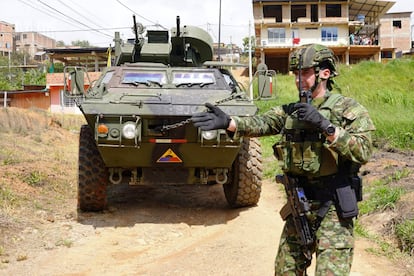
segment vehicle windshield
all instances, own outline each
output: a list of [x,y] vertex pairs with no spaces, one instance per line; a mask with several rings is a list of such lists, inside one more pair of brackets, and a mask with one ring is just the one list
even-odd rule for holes
[[147,86],[151,86],[153,84],[160,86],[167,83],[167,78],[165,72],[152,72],[149,71],[145,72],[126,72],[123,74],[122,83],[127,84],[131,84],[135,85],[144,84]]
[[190,86],[197,85],[201,86],[201,87],[206,85],[215,84],[216,82],[214,75],[212,72],[174,72],[172,82],[177,86]]

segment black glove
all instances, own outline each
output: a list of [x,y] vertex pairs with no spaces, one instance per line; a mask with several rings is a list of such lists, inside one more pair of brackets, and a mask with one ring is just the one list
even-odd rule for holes
[[327,119],[316,110],[311,104],[305,103],[296,103],[294,107],[297,112],[298,118],[299,120],[307,122],[311,124],[318,129],[323,132],[326,131],[327,127],[331,124],[329,120]]
[[209,109],[207,112],[203,112],[195,114],[191,117],[191,119],[195,127],[199,127],[202,130],[225,129],[227,129],[229,125],[231,119],[229,115],[224,112],[218,107],[210,103],[206,103],[205,106]]

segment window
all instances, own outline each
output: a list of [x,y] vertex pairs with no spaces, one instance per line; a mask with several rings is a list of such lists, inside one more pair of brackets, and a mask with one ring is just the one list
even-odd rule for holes
[[318,22],[318,5],[314,4],[312,4],[311,7],[311,22]]
[[215,78],[213,73],[211,72],[187,72],[183,71],[185,72],[174,72],[173,75],[173,81],[172,81],[175,85],[188,84],[215,84]]
[[306,5],[292,5],[291,8],[291,22],[297,22],[299,17],[306,17]]
[[285,28],[269,28],[268,31],[268,39],[269,43],[284,43],[286,38]]
[[321,37],[323,42],[332,41],[338,41],[338,28],[334,27],[323,27],[321,31]]
[[161,85],[166,83],[166,77],[165,73],[161,72],[153,72],[149,71],[147,72],[124,72],[123,76],[122,83],[145,83],[150,84],[150,82],[154,82],[159,84]]
[[393,23],[393,27],[400,29],[402,28],[402,24],[401,20],[394,20]]
[[341,17],[341,4],[326,4],[326,17]]
[[278,22],[282,22],[282,6],[280,5],[266,5],[268,6],[264,6],[263,9],[264,18],[273,18],[277,19],[274,21]]

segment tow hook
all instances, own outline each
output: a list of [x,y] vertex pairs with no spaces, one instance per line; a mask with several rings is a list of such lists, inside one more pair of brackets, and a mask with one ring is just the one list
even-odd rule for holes
[[[118,169],[110,168],[109,171],[110,174],[109,177],[110,182],[115,185],[120,184],[122,181],[122,170]],[[116,180],[114,179],[114,175],[116,175]]]
[[227,182],[228,178],[227,174],[228,172],[228,170],[226,169],[218,169],[216,172],[216,182],[219,184],[225,184]]

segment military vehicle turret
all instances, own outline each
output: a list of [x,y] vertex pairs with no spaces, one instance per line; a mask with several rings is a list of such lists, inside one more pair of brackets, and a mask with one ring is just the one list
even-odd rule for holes
[[135,39],[124,42],[120,38],[119,33],[115,35],[114,65],[105,69],[99,79],[85,89],[88,76],[86,69],[81,67],[65,67],[65,84],[71,81],[71,86],[64,87],[69,96],[74,97],[87,122],[80,130],[79,153],[78,208],[82,211],[99,211],[107,208],[107,197],[112,185],[185,185],[222,185],[228,204],[233,207],[253,206],[258,202],[261,190],[262,169],[260,144],[256,138],[246,138],[234,139],[227,134],[226,130],[202,131],[192,125],[191,118],[192,114],[206,110],[205,103],[209,102],[218,105],[229,115],[246,116],[255,114],[257,109],[244,90],[228,70],[221,66],[219,62],[212,61],[213,56],[212,39],[206,31],[194,26],[180,26],[180,21],[177,16],[177,25],[169,31],[161,30],[147,30],[144,38],[145,31],[142,25],[134,23]]

